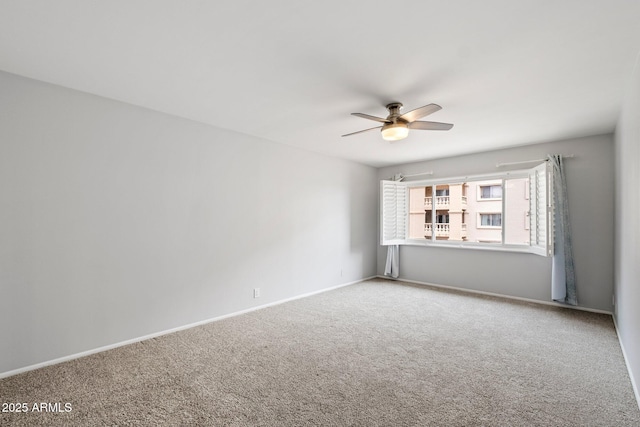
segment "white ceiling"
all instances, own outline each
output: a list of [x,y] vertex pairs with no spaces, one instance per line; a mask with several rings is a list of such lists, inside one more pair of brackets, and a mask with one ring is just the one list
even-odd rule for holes
[[[376,166],[389,165],[613,131],[627,84],[640,48],[640,0],[601,0],[369,1],[239,0],[228,1],[182,0],[91,1],[85,0],[0,1],[0,66],[2,70],[279,142]],[[377,131],[344,138],[339,135],[371,127],[377,123],[348,115],[353,111],[386,117],[385,104],[394,100],[404,103],[406,111],[433,102],[444,108],[426,119],[456,124],[450,132],[413,131],[407,140],[391,144],[382,140]]]

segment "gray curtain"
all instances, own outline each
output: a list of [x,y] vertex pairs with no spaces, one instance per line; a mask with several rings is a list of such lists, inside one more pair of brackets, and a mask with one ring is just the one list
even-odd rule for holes
[[577,305],[576,283],[571,232],[569,221],[569,216],[566,179],[562,155],[549,155],[548,159],[552,167],[552,174],[554,205],[554,253],[552,261],[552,300],[572,305]]
[[386,259],[385,273],[384,274],[393,278],[396,279],[399,277],[399,245],[388,245],[387,261]]

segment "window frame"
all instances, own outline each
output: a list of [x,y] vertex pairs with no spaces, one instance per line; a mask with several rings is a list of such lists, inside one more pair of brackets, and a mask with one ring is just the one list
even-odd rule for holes
[[[477,212],[477,223],[476,227],[483,229],[503,229],[502,212]],[[500,215],[500,224],[502,224],[498,226],[492,225],[483,225],[481,219],[482,219],[482,215]]]
[[[543,256],[549,256],[553,254],[553,221],[553,211],[551,177],[551,170],[546,161],[532,168],[496,173],[400,182],[381,180],[380,239],[380,245],[409,245],[477,249],[500,251],[531,253]],[[502,180],[502,212],[494,212],[501,214],[501,223],[502,237],[501,242],[478,242],[437,240],[434,233],[430,239],[418,239],[409,237],[409,188],[420,187],[457,184],[475,181],[488,181],[491,180]],[[530,227],[530,244],[509,244],[505,242],[505,228],[506,224],[505,211],[505,180],[529,178],[528,192]],[[385,211],[383,203],[385,185],[394,189],[394,197],[403,192],[405,196],[397,198],[404,206],[395,206],[395,215],[404,211],[404,218],[395,218],[395,223],[402,223],[402,227],[396,228],[392,239],[388,239],[384,232],[385,218]]]
[[[495,184],[479,185],[477,189],[477,201],[497,201],[502,200],[503,196],[504,189],[503,186],[504,183],[500,184],[502,185]],[[487,188],[497,187],[501,187],[501,193],[500,197],[483,197],[483,193],[481,189],[489,187]],[[491,189],[490,192],[491,194]]]

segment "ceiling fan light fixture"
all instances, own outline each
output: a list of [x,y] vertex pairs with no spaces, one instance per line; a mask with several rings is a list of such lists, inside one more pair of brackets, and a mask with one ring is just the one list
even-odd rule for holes
[[452,128],[454,124],[426,121],[420,121],[421,118],[429,115],[443,108],[438,105],[432,103],[400,115],[401,103],[396,102],[386,105],[389,115],[385,118],[362,113],[350,113],[352,115],[369,120],[375,121],[383,124],[378,126],[342,135],[344,137],[380,129],[383,139],[389,141],[396,141],[401,140],[407,137],[409,133],[409,128],[413,130],[437,130],[446,131]]
[[408,137],[409,129],[406,123],[398,122],[396,123],[387,124],[383,126],[381,131],[383,139],[389,141],[397,141]]

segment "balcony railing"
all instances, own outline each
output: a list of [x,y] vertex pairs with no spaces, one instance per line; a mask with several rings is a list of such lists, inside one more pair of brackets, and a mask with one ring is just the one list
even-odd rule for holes
[[[449,237],[451,233],[450,223],[437,223],[435,224],[427,223],[424,228],[425,236],[427,237],[431,237],[433,228],[433,225],[435,225],[435,233],[436,237]],[[467,229],[467,224],[464,222],[461,226],[461,237],[466,237]]]
[[[450,232],[450,224],[448,223],[436,223],[435,226],[435,230],[436,236],[440,237],[444,237],[449,236]],[[433,224],[429,223],[425,225],[425,234],[431,235],[432,234]]]
[[[436,196],[435,199],[436,205],[436,209],[448,209],[450,204],[450,196]],[[425,209],[430,210],[433,206],[432,207],[433,197],[425,197],[424,200]],[[461,202],[463,206],[467,206],[467,196],[461,196]]]
[[[436,196],[436,209],[441,208],[443,209],[449,206],[450,201],[450,197],[448,196]],[[429,209],[431,208],[433,198],[431,197],[425,197],[425,206]]]

